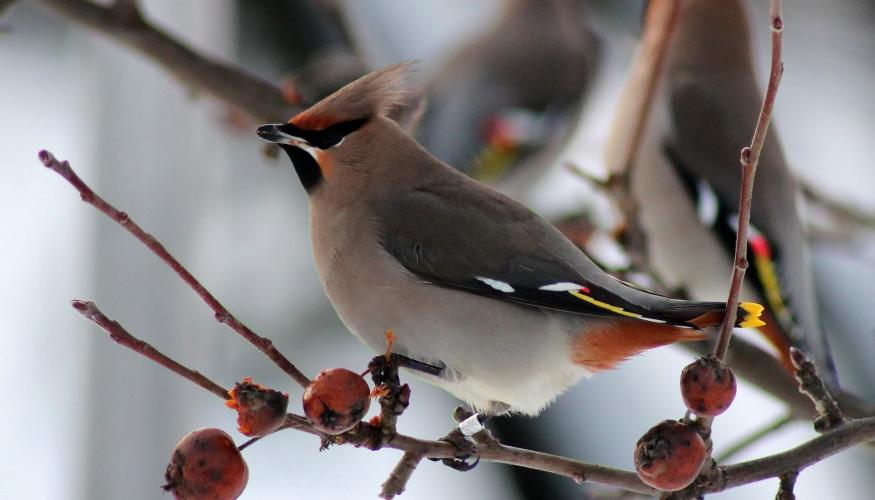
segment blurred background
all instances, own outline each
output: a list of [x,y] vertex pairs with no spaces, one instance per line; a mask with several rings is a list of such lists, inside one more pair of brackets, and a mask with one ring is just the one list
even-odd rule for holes
[[[169,269],[115,224],[81,202],[70,186],[38,164],[36,152],[44,148],[69,161],[84,180],[165,244],[240,320],[270,339],[308,375],[336,365],[362,371],[372,356],[344,329],[323,294],[311,260],[306,196],[285,158],[269,159],[254,132],[255,120],[177,80],[145,56],[60,14],[41,0],[19,0],[0,17],[0,108],[3,112],[0,140],[0,302],[5,321],[0,338],[0,379],[7,388],[0,419],[2,498],[65,499],[160,498],[163,473],[174,443],[193,428],[217,426],[237,437],[233,415],[215,397],[109,341],[106,335],[69,308],[70,298],[90,299],[140,338],[226,387],[245,376],[291,394],[290,411],[299,412],[300,390],[253,348],[213,320],[212,313]],[[288,90],[289,99],[315,99],[364,72],[397,61],[418,60],[415,86],[428,101],[409,118],[430,148],[472,174],[498,184],[549,218],[586,212],[600,228],[611,215],[587,183],[567,171],[567,162],[604,172],[603,150],[622,84],[640,36],[643,2],[630,0],[574,2],[378,0],[334,1],[142,0],[143,16],[203,55],[240,66]],[[871,221],[874,213],[875,101],[875,5],[870,2],[799,0],[785,4],[785,71],[775,115],[790,167],[809,187]],[[629,470],[635,441],[655,422],[683,415],[676,378],[694,355],[671,346],[640,355],[616,370],[578,384],[536,419],[514,417],[500,429],[504,442]],[[875,307],[875,236],[857,224],[843,225],[817,211],[811,208],[813,266],[820,306],[844,387],[875,400]],[[320,454],[318,438],[286,430],[245,450],[251,477],[243,498],[373,498],[401,454],[334,447]],[[464,474],[427,461],[413,475],[403,499],[472,498],[589,498],[612,493],[597,486],[487,462]],[[875,453],[858,447],[820,463],[798,476],[798,498],[872,498]],[[760,426],[785,414],[784,405],[745,382],[735,403],[714,425],[715,454]],[[412,404],[399,423],[400,432],[434,439],[451,429],[450,414],[457,400],[411,377]],[[809,423],[796,421],[741,452],[733,462],[787,449],[815,435]],[[768,34],[766,1],[747,1],[761,89],[767,73]],[[501,47],[550,47],[526,60],[483,70],[497,32]],[[777,479],[730,490],[714,498],[770,498],[776,493]],[[564,80],[550,87],[531,76],[553,71],[558,63]],[[458,82],[487,90],[464,101]],[[621,252],[603,252],[603,264],[624,260]],[[542,93],[507,88],[513,80]],[[564,54],[557,64],[544,55]],[[459,143],[440,143],[455,134]]]

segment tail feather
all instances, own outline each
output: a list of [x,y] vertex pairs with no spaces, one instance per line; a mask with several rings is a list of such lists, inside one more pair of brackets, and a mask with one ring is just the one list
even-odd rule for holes
[[[717,302],[684,302],[674,305],[670,310],[664,312],[664,315],[676,321],[684,322],[701,329],[720,325],[723,321],[725,314],[725,303]],[[760,304],[749,302],[743,302],[739,305],[734,326],[744,328],[758,327],[766,324],[760,318],[764,309]]]
[[[725,315],[725,304],[717,302],[694,302],[674,301],[669,308],[659,311],[660,315],[679,323],[675,324],[661,324],[624,318],[596,324],[588,323],[572,341],[572,360],[592,372],[597,372],[611,369],[624,360],[645,350],[676,342],[703,340],[707,337],[699,329],[721,324]],[[745,302],[739,305],[736,326],[744,327],[765,325],[759,318],[764,308],[758,304]]]
[[[760,318],[764,310],[763,306],[757,303],[749,302],[742,302],[739,306],[740,311],[737,318],[736,326],[747,328],[765,326],[766,323]],[[743,310],[745,314],[740,314]]]

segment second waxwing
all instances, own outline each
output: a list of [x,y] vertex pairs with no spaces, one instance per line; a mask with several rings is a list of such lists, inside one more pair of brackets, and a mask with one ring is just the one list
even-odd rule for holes
[[[646,349],[676,342],[704,339],[702,328],[719,324],[725,313],[725,303],[676,300],[632,287],[605,273],[555,228],[521,204],[468,177],[435,158],[386,115],[403,97],[403,85],[411,65],[402,63],[361,77],[283,124],[264,125],[257,130],[260,137],[278,144],[289,156],[309,198],[312,243],[318,272],[327,295],[348,329],[375,352],[384,352],[386,330],[395,332],[393,351],[417,362],[417,374],[488,414],[516,412],[534,415],[582,377],[613,368],[621,361]],[[738,310],[738,326],[759,325],[760,305],[744,302]]]
[[[668,44],[660,90],[663,114],[655,113],[646,131],[639,163],[633,170],[635,193],[639,200],[654,265],[677,286],[683,287],[695,297],[710,296],[724,290],[731,267],[740,184],[739,152],[750,141],[762,101],[762,93],[755,78],[748,21],[743,7],[738,0],[681,0]],[[798,183],[787,164],[774,123],[768,133],[757,170],[752,206],[749,251],[751,266],[747,274],[751,293],[759,293],[766,308],[763,331],[789,365],[787,348],[797,346],[814,358],[827,379],[834,380],[835,371],[826,338],[821,331],[805,232],[796,206],[800,195]],[[683,251],[692,247],[700,251],[693,253]]]
[[590,18],[577,0],[504,0],[501,16],[485,33],[456,50],[427,83],[428,105],[417,135],[430,152],[447,163],[476,178],[494,180],[502,178],[512,166],[520,165],[529,154],[543,147],[569,127],[568,121],[578,108],[575,104],[586,95],[594,80],[600,49],[599,41],[589,26]]

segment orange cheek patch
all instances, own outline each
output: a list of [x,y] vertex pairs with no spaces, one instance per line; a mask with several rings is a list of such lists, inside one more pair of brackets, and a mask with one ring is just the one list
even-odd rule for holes
[[675,327],[668,325],[629,320],[619,320],[609,324],[602,324],[596,327],[588,327],[571,340],[572,361],[595,373],[611,369],[619,363],[645,350],[681,341],[705,340],[705,335],[700,331]]
[[323,177],[327,180],[330,180],[333,175],[334,166],[333,162],[328,153],[321,151],[317,151],[315,155]]

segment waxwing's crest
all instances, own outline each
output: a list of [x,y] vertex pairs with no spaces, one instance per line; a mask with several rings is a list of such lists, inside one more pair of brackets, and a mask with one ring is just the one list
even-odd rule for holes
[[406,91],[403,86],[413,67],[414,62],[403,62],[372,72],[348,84],[304,111],[292,118],[289,122],[297,127],[307,130],[321,130],[332,125],[345,122],[365,119],[386,114],[394,107],[404,102]]

